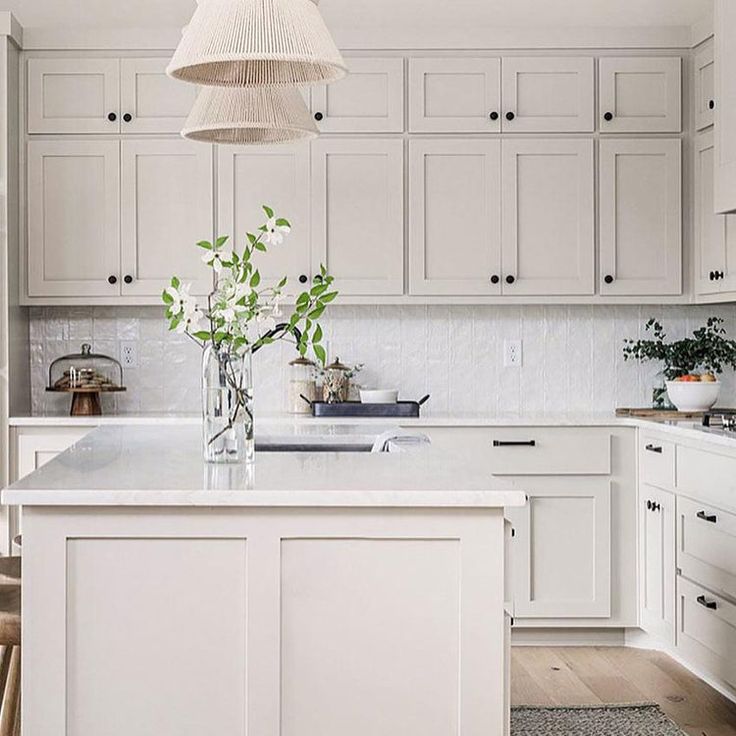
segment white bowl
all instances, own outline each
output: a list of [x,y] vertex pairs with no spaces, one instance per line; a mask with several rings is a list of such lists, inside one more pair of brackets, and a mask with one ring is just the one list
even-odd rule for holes
[[706,411],[712,408],[718,399],[721,382],[689,382],[667,381],[667,389],[670,402],[681,412],[693,412]]
[[398,402],[399,390],[360,390],[360,394],[361,402],[367,404],[394,404]]

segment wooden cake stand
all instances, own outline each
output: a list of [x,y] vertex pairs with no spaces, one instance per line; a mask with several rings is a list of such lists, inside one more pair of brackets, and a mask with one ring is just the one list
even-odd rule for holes
[[70,412],[70,416],[102,416],[102,408],[100,398],[100,393],[107,393],[124,392],[128,389],[124,387],[112,386],[94,386],[96,387],[58,388],[50,387],[46,389],[49,392],[64,393],[69,393],[73,394]]

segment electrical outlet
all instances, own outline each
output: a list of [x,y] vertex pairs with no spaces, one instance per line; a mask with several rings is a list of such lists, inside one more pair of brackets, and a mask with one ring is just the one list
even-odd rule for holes
[[523,349],[521,340],[506,340],[504,343],[504,366],[518,368],[522,366],[523,360]]
[[120,347],[120,361],[123,368],[138,368],[138,361],[137,344],[133,341],[122,341]]

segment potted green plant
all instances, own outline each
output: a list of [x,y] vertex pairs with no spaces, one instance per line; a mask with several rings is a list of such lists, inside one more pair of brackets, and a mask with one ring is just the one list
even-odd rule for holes
[[736,370],[736,341],[729,339],[723,326],[724,320],[717,317],[710,317],[704,326],[693,331],[692,336],[669,342],[664,327],[655,319],[648,320],[644,331],[652,334],[651,338],[635,340],[627,339],[623,349],[624,359],[642,362],[659,362],[662,366],[663,385],[655,386],[653,393],[653,407],[662,409],[667,408],[667,397],[682,411],[699,411],[711,408],[717,400],[720,387],[718,377],[727,367]]

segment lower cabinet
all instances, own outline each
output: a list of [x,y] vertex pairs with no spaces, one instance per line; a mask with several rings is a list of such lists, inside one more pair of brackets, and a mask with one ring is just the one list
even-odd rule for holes
[[673,494],[648,485],[642,485],[639,494],[639,544],[640,554],[639,565],[641,628],[649,634],[669,644],[674,644],[675,622],[675,499]]

